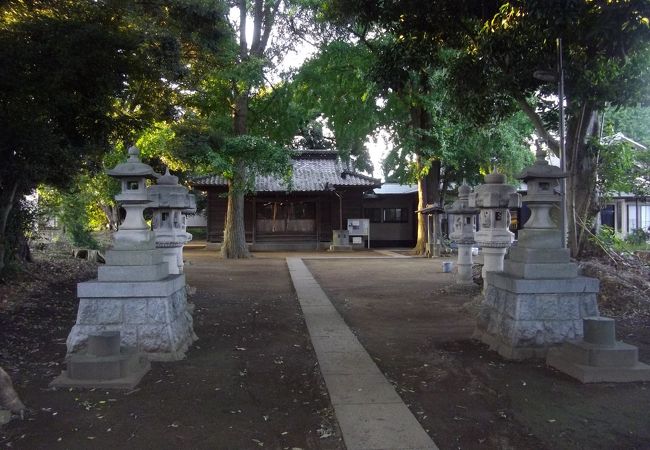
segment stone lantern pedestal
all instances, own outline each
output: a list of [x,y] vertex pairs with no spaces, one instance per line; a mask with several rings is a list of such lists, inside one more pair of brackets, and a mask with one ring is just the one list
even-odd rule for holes
[[502,272],[504,267],[503,263],[506,252],[514,240],[514,234],[509,231],[510,217],[509,207],[520,207],[520,195],[516,193],[515,188],[505,183],[506,179],[504,175],[494,172],[485,176],[485,184],[476,187],[475,191],[469,196],[469,205],[480,209],[479,218],[480,229],[475,234],[476,243],[481,247],[483,256],[482,276],[485,290],[486,286],[486,272]]
[[468,199],[471,189],[467,184],[463,183],[459,188],[458,199],[446,210],[448,214],[452,216],[451,222],[450,239],[456,243],[458,248],[457,276],[455,281],[459,284],[470,284],[473,282],[472,277],[472,247],[474,243],[474,232],[476,228],[476,217],[477,209],[469,207],[468,203]]
[[192,235],[186,232],[186,219],[184,213],[196,212],[196,202],[194,196],[188,193],[188,189],[178,184],[178,178],[170,174],[168,169],[164,175],[159,177],[156,185],[148,187],[148,196],[151,202],[151,207],[153,211],[152,226],[155,237],[156,247],[162,250],[164,260],[168,263],[169,274],[176,274],[183,273],[183,245],[192,240]]
[[83,351],[90,335],[100,335],[106,332],[120,332],[121,346],[142,353],[150,360],[178,360],[183,358],[188,347],[196,338],[186,300],[186,287],[184,274],[169,274],[169,264],[163,260],[163,254],[156,246],[154,233],[149,229],[142,215],[143,210],[150,206],[145,184],[147,178],[155,178],[155,174],[150,166],[140,162],[138,149],[133,147],[129,149],[129,159],[107,173],[121,181],[123,191],[115,197],[126,211],[126,218],[114,236],[113,247],[106,252],[106,265],[98,267],[98,279],[77,284],[79,306],[76,322],[67,339],[68,356]]
[[503,272],[487,272],[485,295],[478,317],[475,336],[507,359],[521,359],[537,357],[545,357],[549,348],[583,336],[583,318],[598,315],[596,296],[599,284],[597,279],[578,276],[577,264],[570,262],[568,249],[562,247],[561,232],[551,220],[550,209],[560,201],[555,191],[559,179],[567,176],[558,168],[550,165],[545,161],[543,152],[538,152],[536,163],[527,169],[518,177],[528,183],[528,192],[524,200],[531,210],[531,217],[519,233],[518,245],[510,250],[509,258],[504,261]]

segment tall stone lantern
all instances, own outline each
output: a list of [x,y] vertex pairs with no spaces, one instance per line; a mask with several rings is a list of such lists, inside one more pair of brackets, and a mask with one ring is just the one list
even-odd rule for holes
[[162,249],[164,260],[169,264],[169,274],[178,274],[183,272],[183,245],[192,240],[192,235],[186,232],[185,213],[192,213],[196,211],[196,203],[194,195],[188,193],[188,189],[178,184],[178,177],[171,175],[167,169],[165,174],[159,177],[156,185],[148,187],[148,196],[153,210],[152,227],[155,237],[155,247]]
[[480,307],[475,336],[508,359],[521,359],[545,356],[550,348],[583,336],[583,318],[599,315],[596,298],[599,284],[597,279],[579,276],[577,264],[571,262],[569,249],[562,247],[562,233],[551,219],[550,210],[560,202],[559,195],[555,191],[560,179],[567,175],[558,168],[547,163],[544,152],[540,150],[534,165],[525,169],[518,177],[528,184],[528,192],[522,201],[531,209],[531,216],[519,233],[518,245],[511,248],[509,256],[504,262],[504,272],[486,272],[485,298]]
[[143,211],[151,204],[145,184],[146,178],[156,178],[153,169],[140,161],[138,148],[130,147],[128,160],[107,172],[121,182],[121,192],[115,198],[126,211],[125,219],[114,236],[114,243],[106,253],[106,264],[98,268],[98,279],[78,284],[79,305],[76,322],[67,339],[68,355],[81,352],[86,348],[90,337],[109,332],[119,332],[120,347],[132,349],[144,355],[151,360],[181,360],[189,346],[196,338],[186,299],[186,286],[184,274],[169,274],[169,264],[163,260],[162,252],[155,246],[155,236],[144,220]]
[[513,186],[506,184],[506,176],[495,171],[485,176],[485,184],[479,185],[469,197],[469,205],[480,209],[479,218],[479,231],[475,233],[475,240],[482,250],[484,264],[482,270],[484,289],[487,285],[485,280],[487,271],[503,272],[503,263],[506,252],[514,240],[514,234],[509,231],[511,215],[508,208],[518,208],[521,204],[521,197]]
[[474,233],[476,229],[476,215],[478,210],[469,206],[468,198],[471,191],[470,187],[465,182],[459,187],[458,194],[458,198],[450,207],[446,209],[447,214],[451,215],[449,238],[456,243],[458,247],[457,277],[455,281],[459,284],[468,284],[472,283],[472,247],[474,243]]

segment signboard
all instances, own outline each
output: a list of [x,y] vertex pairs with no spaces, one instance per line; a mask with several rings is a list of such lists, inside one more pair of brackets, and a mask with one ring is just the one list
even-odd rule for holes
[[358,243],[354,241],[354,236],[366,236],[368,244],[368,248],[370,248],[370,240],[369,233],[370,223],[370,219],[347,219],[347,228],[350,236],[353,236],[353,243]]

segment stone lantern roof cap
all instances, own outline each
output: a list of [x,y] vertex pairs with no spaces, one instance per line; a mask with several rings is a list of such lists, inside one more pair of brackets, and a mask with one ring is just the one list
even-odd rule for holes
[[471,192],[471,188],[465,183],[460,186],[458,191],[459,197],[467,197]]
[[486,175],[485,175],[484,179],[486,184],[505,184],[506,180],[506,176],[504,174],[494,171],[493,172]]
[[464,214],[469,215],[473,215],[478,213],[478,209],[469,206],[468,198],[471,192],[471,188],[463,180],[463,184],[459,187],[458,192],[458,199],[453,202],[451,206],[446,208],[446,212],[450,214],[457,214],[459,215]]
[[170,174],[169,169],[168,167],[167,167],[164,175],[160,176],[158,179],[157,184],[160,185],[178,185],[178,177]]
[[129,156],[126,162],[119,164],[112,169],[108,170],[107,175],[118,178],[135,177],[143,177],[151,179],[155,179],[159,177],[150,166],[140,161],[139,156],[140,152],[138,148],[134,146],[131,146],[128,151]]
[[525,182],[531,179],[548,178],[553,178],[558,179],[565,178],[569,175],[558,167],[551,165],[545,160],[546,153],[541,149],[536,152],[536,160],[533,165],[524,169],[516,178],[525,181]]

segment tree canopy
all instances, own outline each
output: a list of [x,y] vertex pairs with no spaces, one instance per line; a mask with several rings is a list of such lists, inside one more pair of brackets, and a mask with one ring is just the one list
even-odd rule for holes
[[19,199],[42,182],[59,187],[69,187],[81,171],[94,171],[100,167],[101,158],[117,141],[133,139],[136,133],[157,119],[174,117],[183,82],[189,78],[188,64],[202,61],[196,54],[198,48],[205,55],[205,42],[214,47],[224,34],[220,9],[197,1],[181,0],[158,3],[107,1],[98,2],[30,1],[12,0],[0,5],[0,130],[0,157],[3,163],[0,169],[0,271],[5,263],[5,231],[12,209],[19,205]]

